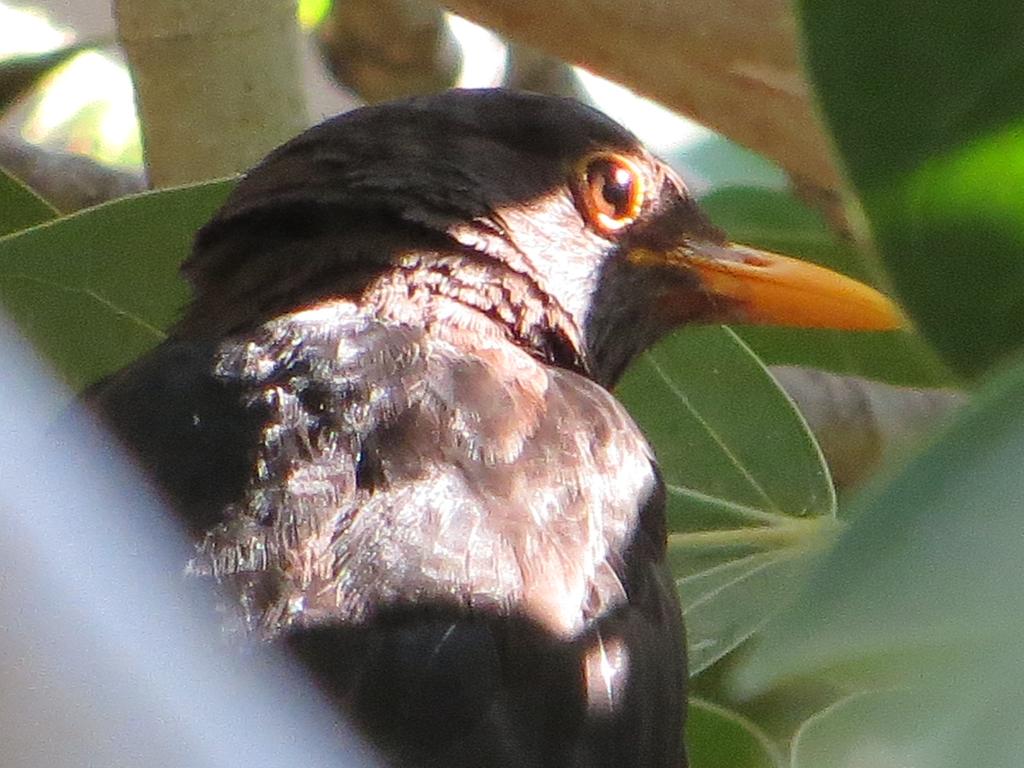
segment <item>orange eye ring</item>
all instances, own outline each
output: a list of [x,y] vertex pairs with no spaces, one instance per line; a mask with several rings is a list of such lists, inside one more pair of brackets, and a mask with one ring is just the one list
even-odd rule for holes
[[645,200],[645,183],[643,174],[635,163],[622,155],[608,152],[600,152],[587,157],[577,166],[576,187],[579,205],[587,222],[601,234],[607,235],[622,229],[632,223],[639,214]]

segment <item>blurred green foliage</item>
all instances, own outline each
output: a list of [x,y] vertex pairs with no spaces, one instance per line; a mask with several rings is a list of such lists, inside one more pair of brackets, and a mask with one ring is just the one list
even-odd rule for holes
[[1021,53],[1024,5],[1014,0],[991,0],[973,5],[912,0],[896,3],[880,0],[835,3],[828,0],[806,0],[801,4],[809,68],[837,147],[868,216],[880,257],[896,288],[920,328],[950,364],[966,375],[978,376],[1024,342],[1024,155],[1024,59]]
[[1024,574],[1024,379],[1024,195],[1024,60],[1020,46],[1024,5],[996,0],[977,5],[906,2],[804,0],[801,6],[808,63],[837,146],[864,207],[881,261],[918,326],[952,368],[981,382],[972,406],[925,451],[877,483],[853,503],[852,524],[839,538],[792,607],[770,626],[755,653],[740,665],[735,681],[740,693],[762,692],[784,681],[809,676],[831,681],[850,694],[805,722],[792,741],[792,768],[850,766],[1015,767],[1024,751],[1020,714],[1024,707],[1024,667],[1019,660]]

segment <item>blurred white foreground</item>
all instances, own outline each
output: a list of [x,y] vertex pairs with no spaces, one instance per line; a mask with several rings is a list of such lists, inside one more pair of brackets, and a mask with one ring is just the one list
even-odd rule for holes
[[7,768],[135,767],[140,768],[288,768],[353,768],[372,765],[367,752],[342,728],[308,681],[285,660],[238,651],[226,645],[206,603],[208,596],[181,576],[185,544],[170,518],[129,467],[112,455],[94,455],[87,432],[72,434],[58,447],[48,429],[68,398],[0,317],[0,612],[0,764]]

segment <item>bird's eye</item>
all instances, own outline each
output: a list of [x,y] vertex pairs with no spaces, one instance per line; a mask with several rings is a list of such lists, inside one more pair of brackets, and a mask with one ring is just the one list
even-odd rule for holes
[[584,160],[578,182],[578,192],[582,210],[589,223],[601,233],[606,234],[619,230],[631,223],[638,216],[644,200],[644,181],[642,173],[633,162],[619,155],[602,153]]

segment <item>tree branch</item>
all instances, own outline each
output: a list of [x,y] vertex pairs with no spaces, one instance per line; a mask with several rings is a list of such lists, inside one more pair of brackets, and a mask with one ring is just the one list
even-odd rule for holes
[[535,46],[634,88],[769,157],[791,173],[826,188],[837,188],[839,178],[831,157],[829,145],[815,115],[806,79],[798,60],[795,18],[786,0],[722,0],[713,3],[642,0],[626,4],[618,0],[516,0],[445,0],[444,4],[453,11],[516,40]]
[[899,387],[855,376],[840,375],[810,368],[793,366],[772,366],[769,370],[800,410],[819,443],[839,489],[851,488],[861,482],[886,460],[899,456],[945,421],[953,411],[967,402],[967,394],[955,390]]
[[300,42],[293,0],[239,0],[230,3],[219,0],[115,0],[115,11],[119,39],[127,54],[136,88],[149,178],[153,186],[161,187],[229,175],[251,166],[270,149],[306,128],[308,121],[300,74]]
[[0,135],[0,166],[10,172],[62,213],[68,213],[113,199],[145,190],[145,180],[140,176],[106,167],[86,157],[69,153],[46,150],[11,136]]

